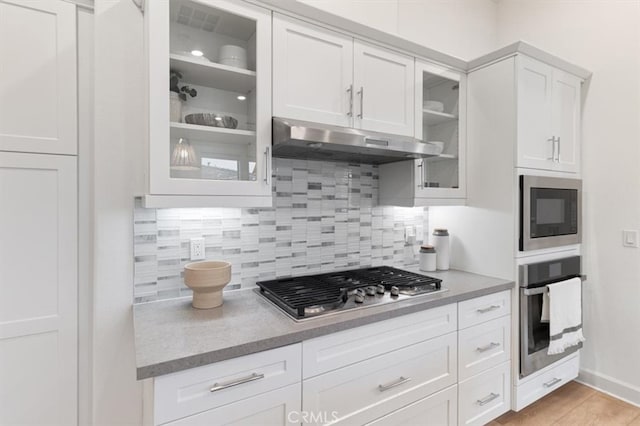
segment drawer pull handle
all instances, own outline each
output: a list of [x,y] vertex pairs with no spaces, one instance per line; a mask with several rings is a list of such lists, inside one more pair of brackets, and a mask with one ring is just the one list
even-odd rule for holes
[[546,388],[549,388],[553,386],[562,381],[562,379],[558,378],[554,378],[548,382],[547,382],[542,385]]
[[214,383],[213,387],[210,388],[210,392],[214,392],[226,389],[231,387],[250,382],[262,379],[266,376],[263,374],[253,373],[249,376],[238,379],[233,380],[225,383]]
[[501,395],[499,394],[491,393],[491,394],[484,398],[476,401],[478,405],[483,406],[496,399]]
[[500,343],[495,342],[491,342],[491,343],[482,347],[478,347],[477,346],[476,351],[481,352],[485,352],[489,350],[500,346]]
[[379,385],[378,388],[380,392],[383,392],[403,384],[408,382],[412,379],[408,377],[406,378],[402,376],[396,381],[385,385]]
[[483,314],[500,308],[502,306],[498,305],[492,305],[490,306],[485,308],[481,308],[477,309],[477,312]]

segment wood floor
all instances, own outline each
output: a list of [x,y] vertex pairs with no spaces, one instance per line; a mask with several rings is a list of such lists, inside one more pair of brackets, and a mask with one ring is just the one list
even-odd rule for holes
[[614,398],[576,382],[571,382],[560,388],[517,413],[511,412],[505,414],[489,424],[490,426],[533,425],[539,426],[554,425],[569,425],[582,426],[591,425],[598,426],[619,425],[640,426],[640,408]]

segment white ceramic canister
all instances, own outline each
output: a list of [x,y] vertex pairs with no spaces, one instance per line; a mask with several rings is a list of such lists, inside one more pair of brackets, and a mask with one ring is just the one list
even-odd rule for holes
[[448,230],[443,228],[437,228],[433,230],[432,240],[432,244],[436,250],[437,258],[436,265],[438,270],[448,270],[450,266],[450,243]]
[[436,271],[437,265],[437,255],[436,251],[432,245],[424,245],[420,247],[419,260],[419,268],[421,271],[430,272]]

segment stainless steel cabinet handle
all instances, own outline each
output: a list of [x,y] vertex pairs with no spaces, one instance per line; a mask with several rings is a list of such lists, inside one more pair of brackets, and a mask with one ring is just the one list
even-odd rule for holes
[[556,140],[555,136],[551,136],[553,137],[547,139],[547,142],[550,141],[552,142],[552,157],[548,158],[547,159],[555,162],[556,154]]
[[385,385],[379,385],[378,388],[380,392],[383,392],[403,384],[408,382],[412,379],[408,377],[406,378],[402,376],[396,381]]
[[419,169],[420,167],[420,174],[419,178],[420,182],[418,186],[420,189],[424,189],[425,187],[425,180],[424,176],[425,174],[424,169],[425,167],[424,160],[421,160],[417,166]]
[[500,394],[490,393],[491,394],[482,399],[480,399],[476,401],[478,405],[483,406],[496,399],[500,396]]
[[265,158],[265,162],[264,165],[265,171],[264,182],[268,184],[269,183],[270,167],[269,168],[270,162],[270,147],[266,147],[264,154]]
[[356,92],[360,95],[360,111],[358,115],[358,118],[363,118],[363,106],[364,88],[362,87],[361,86],[360,91]]
[[353,85],[351,84],[347,90],[347,93],[349,93],[349,110],[347,114],[347,116],[352,117],[353,113]]
[[490,344],[481,347],[477,347],[476,350],[476,351],[481,352],[485,352],[489,350],[500,346],[500,343],[495,342],[491,342]]
[[222,390],[242,384],[262,379],[265,377],[264,374],[253,373],[249,376],[223,383],[214,383],[213,387],[210,388],[210,392],[214,392]]
[[477,312],[482,314],[485,313],[498,309],[502,306],[499,305],[492,305],[490,306],[485,308],[481,308],[477,309]]
[[547,382],[542,385],[546,388],[549,388],[553,386],[562,381],[562,379],[558,378],[554,378],[548,382]]
[[559,136],[556,139],[557,143],[556,160],[557,164],[558,163],[560,162],[560,156],[561,140]]

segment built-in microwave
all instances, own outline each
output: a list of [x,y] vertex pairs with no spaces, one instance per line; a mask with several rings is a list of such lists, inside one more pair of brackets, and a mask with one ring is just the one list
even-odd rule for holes
[[582,181],[577,179],[522,175],[520,175],[520,227],[519,250],[524,251],[541,249],[581,243],[581,215]]

